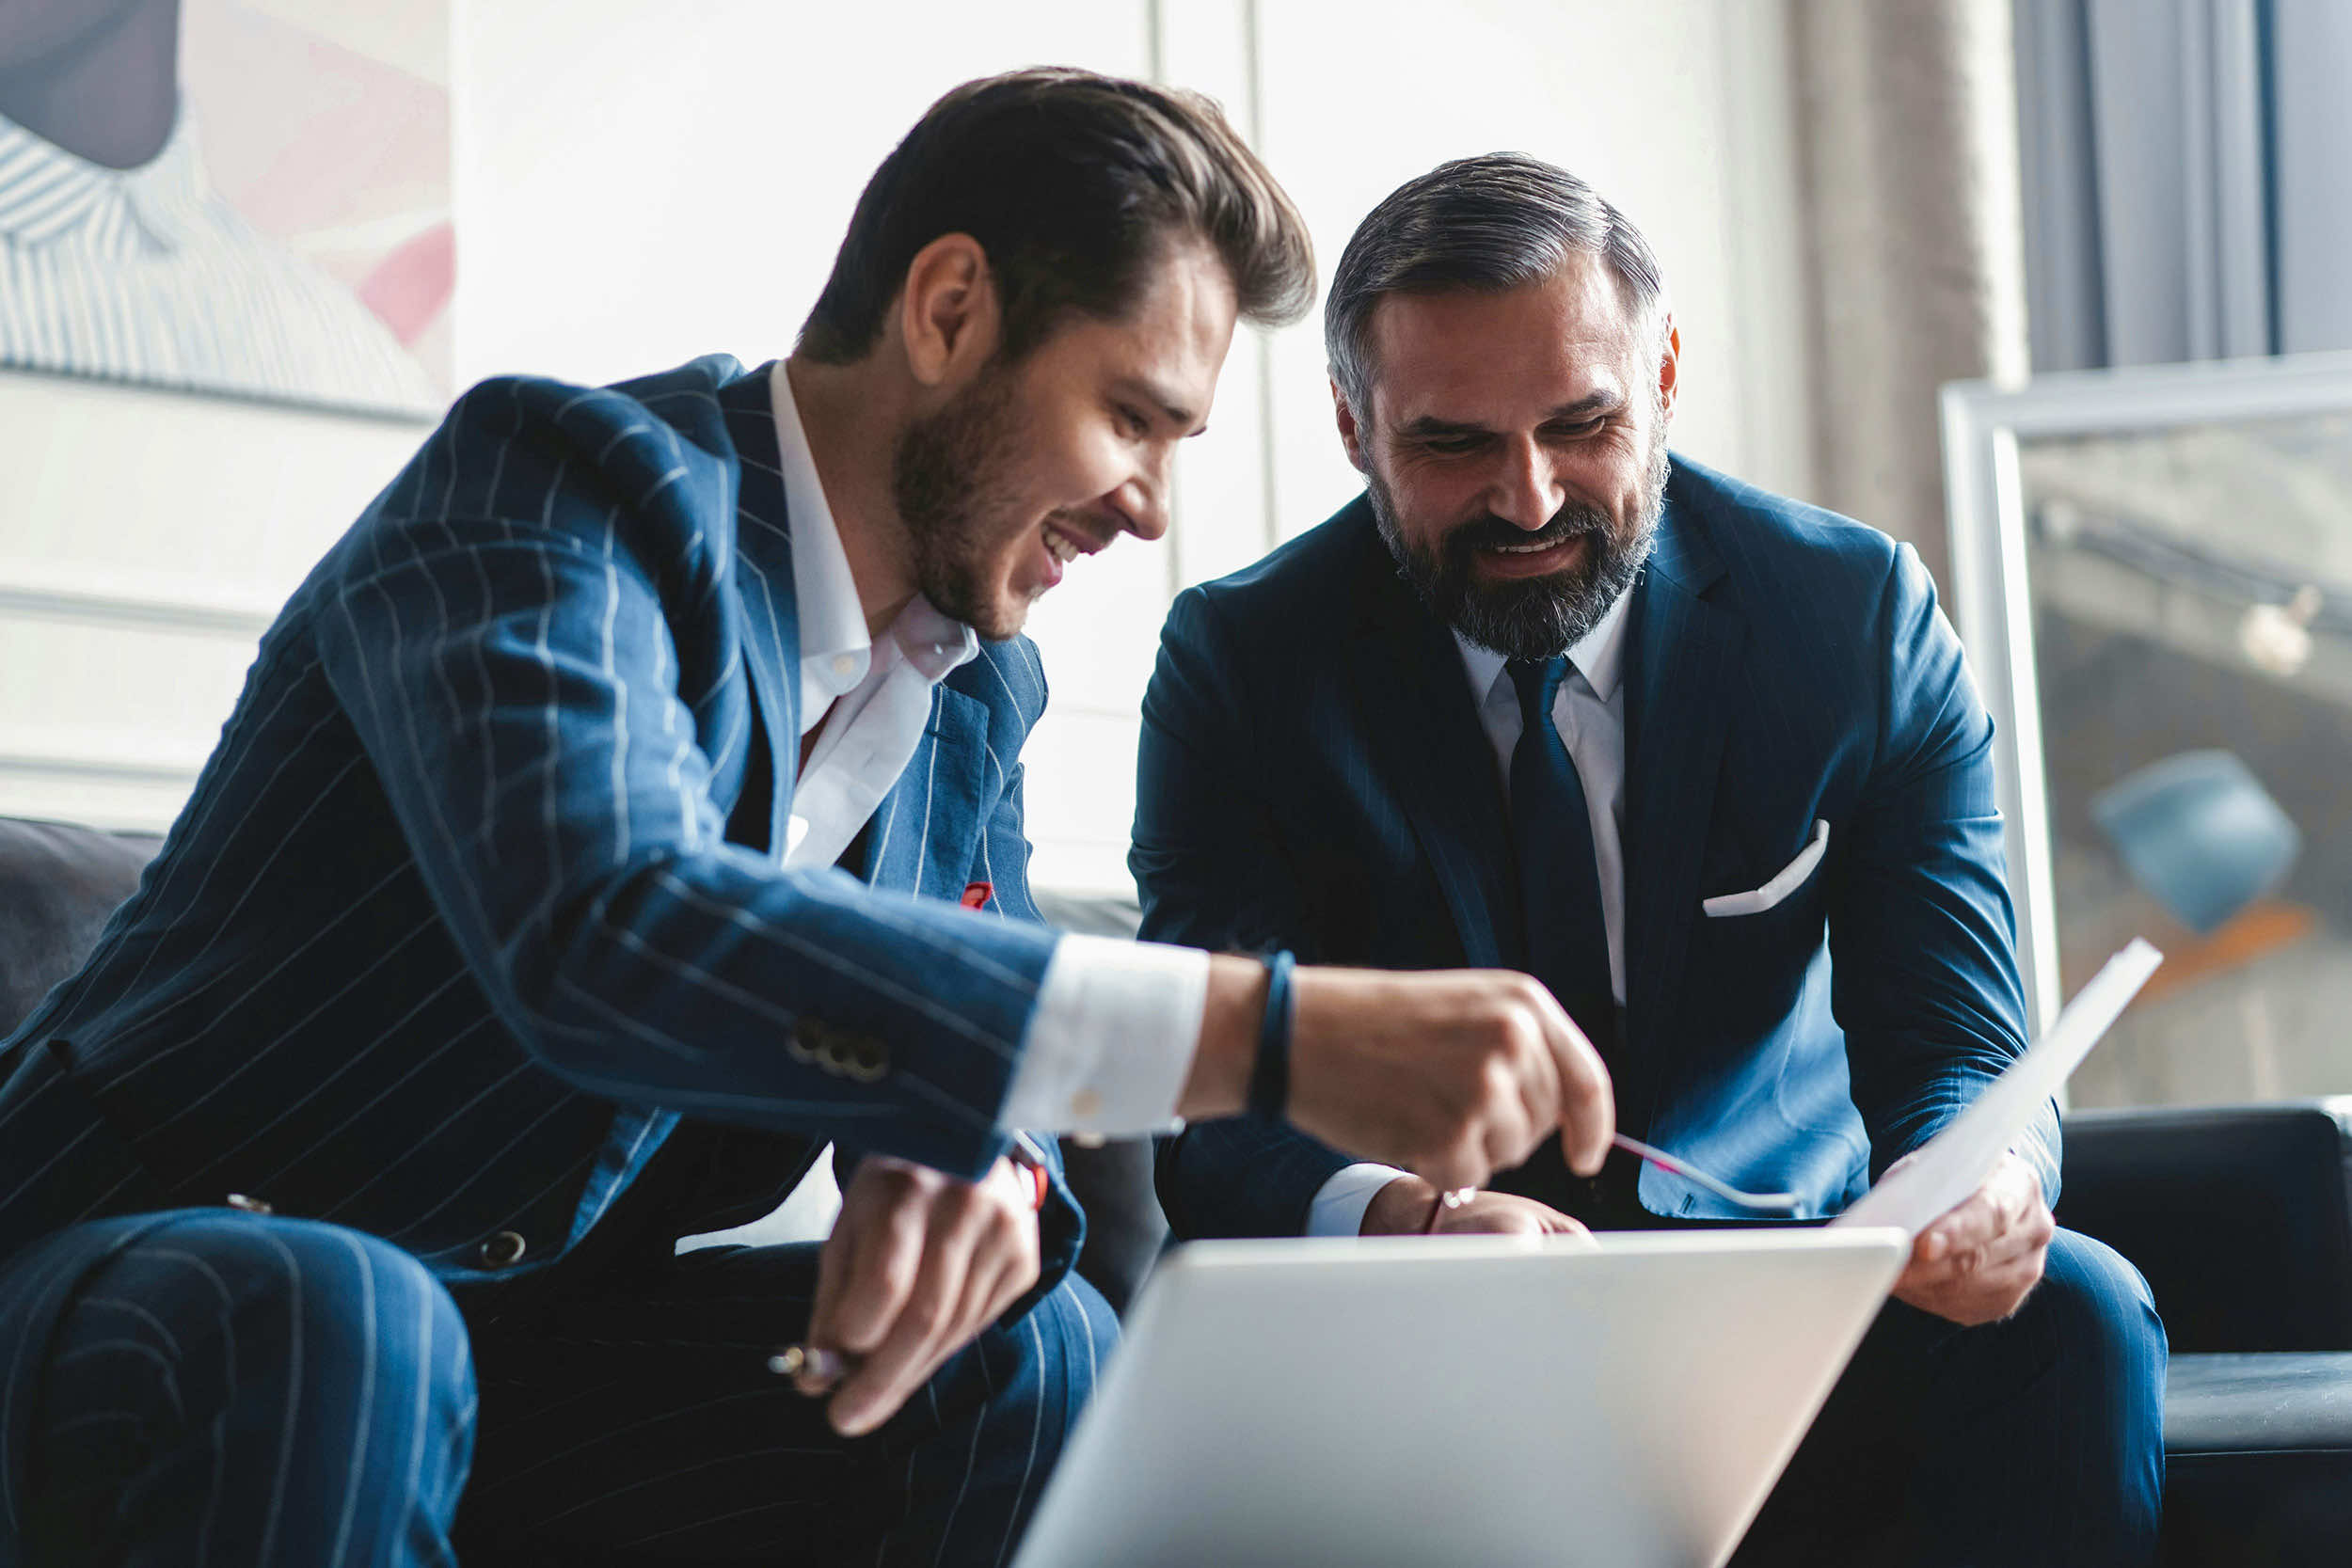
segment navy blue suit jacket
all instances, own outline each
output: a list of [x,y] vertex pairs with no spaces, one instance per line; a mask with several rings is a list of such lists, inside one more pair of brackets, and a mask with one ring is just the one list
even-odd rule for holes
[[[2023,1049],[2023,1006],[1990,757],[1992,729],[1917,558],[1881,533],[1676,460],[1656,547],[1629,606],[1625,809],[1627,1002],[1615,1082],[1620,1124],[1742,1188],[1796,1192],[1808,1217],[1836,1212],[1964,1105]],[[1134,856],[1148,938],[1215,948],[1293,949],[1305,960],[1400,968],[1518,966],[1518,895],[1503,787],[1454,639],[1404,584],[1362,499],[1249,568],[1178,598],[1145,705]],[[1242,1119],[1197,1124],[1162,1148],[1161,1196],[1180,1235],[1297,1233],[1317,1190],[1348,1158],[1286,1128]],[[1709,919],[1703,899],[1762,887],[1805,848],[1820,819],[1832,824],[1826,854],[1804,884],[1765,912]],[[1683,1179],[1645,1166],[1638,1201],[1660,1216],[1731,1217],[1738,1212]],[[2056,1201],[2056,1110],[2024,1148]]]
[[[644,1221],[663,1238],[751,1219],[782,1197],[827,1138],[976,1177],[1007,1147],[996,1120],[1054,942],[1028,895],[1018,752],[1047,697],[1033,647],[994,642],[940,685],[919,750],[870,824],[866,882],[835,869],[782,869],[801,725],[793,569],[767,377],[717,356],[609,389],[509,378],[476,387],[302,585],[266,637],[217,750],[164,847],[86,964],[0,1047],[0,1086],[40,1052],[62,1069],[69,1111],[0,1103],[0,1260],[38,1234],[95,1215],[253,1195],[286,1213],[358,1227],[418,1253],[451,1283],[510,1282],[573,1257],[674,1138],[696,1159]],[[1081,1219],[1058,1180],[1044,1230],[1046,1290],[1074,1257]],[[969,880],[993,884],[989,911],[957,907]]]

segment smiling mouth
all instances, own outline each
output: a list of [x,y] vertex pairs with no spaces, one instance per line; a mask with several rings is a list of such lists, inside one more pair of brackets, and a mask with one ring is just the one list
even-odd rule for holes
[[1060,564],[1067,565],[1081,555],[1090,555],[1104,547],[1100,540],[1072,531],[1049,520],[1044,526],[1043,541],[1046,550]]
[[1548,540],[1510,544],[1483,544],[1473,547],[1470,557],[1478,575],[1508,578],[1549,576],[1556,572],[1578,570],[1590,557],[1592,536],[1585,531]]

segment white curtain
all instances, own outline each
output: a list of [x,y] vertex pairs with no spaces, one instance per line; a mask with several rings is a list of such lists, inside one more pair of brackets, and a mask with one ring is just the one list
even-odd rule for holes
[[2026,367],[2026,328],[2010,15],[2007,0],[1791,0],[1793,63],[1798,94],[1816,393],[1818,500],[1912,542],[1941,580],[1947,580],[1937,388],[1950,379],[2018,376]]
[[2031,354],[2037,371],[2155,363],[2352,346],[2352,290],[2344,283],[2352,220],[2352,7],[2342,0],[2014,0]]

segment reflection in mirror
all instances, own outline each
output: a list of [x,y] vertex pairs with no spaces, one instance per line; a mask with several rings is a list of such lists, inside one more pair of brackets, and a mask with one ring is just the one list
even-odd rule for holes
[[2070,995],[2132,935],[2149,936],[2169,959],[2072,1085],[2074,1104],[2190,1103],[2352,1093],[2352,413],[2328,412],[2074,434],[2017,435],[2015,449],[2061,993]]

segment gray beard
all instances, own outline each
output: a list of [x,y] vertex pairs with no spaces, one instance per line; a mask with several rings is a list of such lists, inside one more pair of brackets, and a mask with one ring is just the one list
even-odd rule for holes
[[1427,610],[1471,642],[1511,659],[1537,660],[1562,654],[1591,633],[1638,578],[1654,546],[1670,466],[1662,433],[1654,446],[1642,501],[1631,534],[1620,540],[1598,510],[1570,504],[1546,526],[1562,539],[1589,534],[1595,545],[1586,564],[1539,578],[1479,585],[1471,579],[1471,546],[1461,541],[1460,531],[1428,550],[1414,549],[1404,538],[1391,493],[1376,472],[1368,475],[1369,497],[1380,532],[1403,576]]

